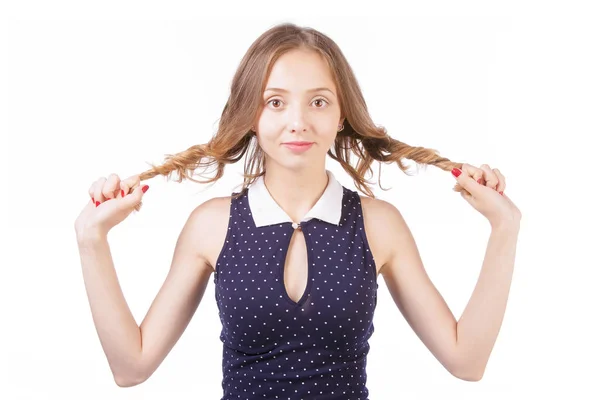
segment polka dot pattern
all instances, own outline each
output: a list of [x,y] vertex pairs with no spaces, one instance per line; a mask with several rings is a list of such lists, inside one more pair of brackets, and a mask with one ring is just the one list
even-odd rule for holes
[[218,259],[214,276],[215,294],[222,327],[220,338],[223,344],[222,384],[224,395],[221,400],[258,399],[329,399],[333,400],[368,399],[366,365],[369,348],[368,340],[374,332],[373,317],[377,302],[378,287],[375,263],[366,238],[359,194],[344,187],[340,224],[333,224],[314,218],[300,224],[306,241],[308,265],[308,279],[304,295],[296,302],[289,298],[284,285],[283,272],[287,251],[294,229],[290,221],[256,228],[249,206],[247,190],[237,199],[232,199],[227,237]]

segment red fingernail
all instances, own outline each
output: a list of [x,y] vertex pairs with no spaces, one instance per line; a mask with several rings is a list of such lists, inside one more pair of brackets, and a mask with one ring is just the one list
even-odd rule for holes
[[482,178],[478,179],[477,183],[480,184],[482,183],[482,179],[480,179]]
[[463,172],[462,171],[456,168],[453,168],[452,173],[455,177],[461,176],[459,175]]
[[100,204],[100,203],[101,202],[97,201],[95,203],[97,208]]
[[148,190],[149,186],[148,185],[144,185],[142,188],[143,193],[144,193]]
[[503,191],[502,191],[498,193],[502,194],[500,195],[503,195]]
[[124,190],[121,190],[121,193],[122,197],[125,197]]

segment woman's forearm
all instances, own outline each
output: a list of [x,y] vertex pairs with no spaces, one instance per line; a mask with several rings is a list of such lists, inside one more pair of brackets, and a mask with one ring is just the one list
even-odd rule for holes
[[94,323],[103,349],[107,358],[116,383],[120,386],[129,386],[135,384],[141,373],[139,367],[139,361],[141,353],[141,336],[140,329],[131,312],[120,287],[114,266],[107,238],[105,235],[87,235],[83,237],[78,236],[78,243],[84,281]]
[[512,279],[516,252],[517,239],[519,226],[510,226],[492,230],[488,243],[480,275],[472,295],[457,325],[457,343],[461,360],[460,364],[467,374],[475,379],[481,379],[500,330],[505,311]]

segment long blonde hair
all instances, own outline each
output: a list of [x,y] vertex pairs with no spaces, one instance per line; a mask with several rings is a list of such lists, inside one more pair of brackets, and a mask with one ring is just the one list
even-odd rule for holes
[[[373,175],[372,162],[396,163],[401,170],[408,175],[408,165],[403,164],[402,159],[410,159],[423,166],[433,165],[446,171],[462,167],[462,163],[456,163],[442,157],[433,149],[410,146],[389,136],[385,128],[376,126],[370,116],[358,83],[348,62],[337,44],[326,35],[310,27],[301,27],[291,23],[284,23],[272,27],[255,40],[242,59],[233,78],[229,97],[222,112],[217,131],[208,143],[195,145],[177,154],[167,154],[162,166],[150,164],[151,169],[140,174],[140,180],[146,180],[161,174],[170,177],[173,172],[178,174],[177,182],[187,179],[200,183],[215,182],[223,176],[225,165],[235,163],[245,156],[243,188],[238,195],[264,173],[264,154],[257,144],[255,133],[251,130],[263,106],[262,95],[270,72],[276,60],[288,51],[301,48],[313,50],[321,55],[331,69],[340,102],[341,114],[345,118],[343,130],[337,134],[333,148],[326,153],[340,164],[353,179],[358,190],[370,197],[374,197],[365,178],[367,170]],[[215,168],[214,176],[201,180],[194,179],[193,174],[198,168]],[[357,155],[357,161],[352,165],[351,154]],[[453,189],[459,191],[458,186]]]

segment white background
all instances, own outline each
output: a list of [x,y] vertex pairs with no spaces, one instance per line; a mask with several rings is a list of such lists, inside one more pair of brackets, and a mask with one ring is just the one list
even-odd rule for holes
[[[600,134],[600,13],[588,2],[526,1],[407,5],[380,7],[374,2],[315,2],[181,3],[60,1],[3,5],[5,46],[1,66],[7,79],[3,84],[0,207],[2,211],[0,298],[0,399],[219,399],[222,391],[220,328],[212,279],[190,326],[154,375],[142,385],[125,389],[115,385],[96,333],[86,297],[73,224],[89,197],[87,191],[93,181],[112,172],[124,177],[147,170],[148,163],[160,163],[165,156],[208,141],[215,132],[236,66],[254,39],[277,23],[288,21],[318,29],[338,43],[354,69],[375,123],[386,127],[392,137],[412,145],[432,148],[454,161],[499,168],[507,178],[507,192],[523,213],[512,286],[504,322],[483,379],[476,383],[461,381],[449,374],[418,339],[392,301],[382,277],[368,364],[370,399],[488,399],[560,397],[584,399],[600,397],[595,381],[599,372],[598,285],[598,165],[594,146]],[[415,236],[426,270],[458,320],[477,281],[490,231],[487,221],[452,189],[455,178],[435,167],[421,168],[415,176],[406,176],[394,165],[383,165],[382,191],[374,185],[376,195],[397,205]],[[210,197],[230,194],[241,182],[242,163],[227,168],[225,177],[212,187],[153,178],[142,209],[108,234],[121,288],[139,324],[167,274],[177,237],[192,209]],[[355,190],[352,180],[330,159],[327,164],[343,185]]]

